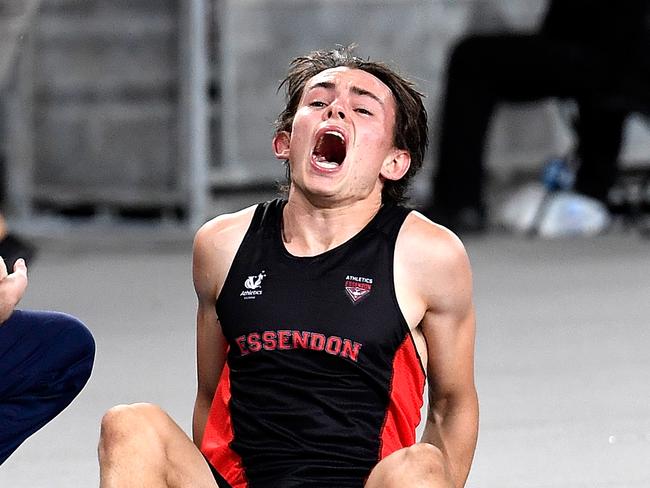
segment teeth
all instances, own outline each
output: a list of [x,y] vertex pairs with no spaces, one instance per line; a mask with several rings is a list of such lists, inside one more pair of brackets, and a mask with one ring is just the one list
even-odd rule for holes
[[331,162],[327,161],[318,161],[317,164],[322,167],[326,169],[333,169],[338,167],[339,165],[336,163]]
[[314,159],[317,165],[326,169],[333,169],[339,166],[339,164],[335,162],[331,162],[326,160],[324,157],[320,156]]
[[328,131],[324,134],[336,136],[337,137],[343,142],[344,142],[344,138],[339,132],[333,131]]

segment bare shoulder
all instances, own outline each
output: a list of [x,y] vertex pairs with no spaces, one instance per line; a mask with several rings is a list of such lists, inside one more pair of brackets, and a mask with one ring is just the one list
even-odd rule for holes
[[[238,247],[252,219],[257,204],[237,212],[220,215],[203,224],[196,234],[194,243],[195,251],[197,247],[216,245],[220,248],[227,247],[232,244]],[[234,243],[230,242],[233,240],[237,241],[239,238],[239,242]]]
[[470,263],[466,250],[460,239],[450,230],[431,221],[414,210],[408,216],[399,234],[396,246],[396,265],[401,267],[410,277],[418,292],[429,306],[434,308],[452,306],[450,302],[471,300],[472,282]]
[[450,230],[429,220],[417,211],[412,211],[408,216],[399,234],[398,241],[402,257],[419,267],[422,266],[429,271],[436,269],[446,271],[448,267],[453,271],[462,271],[463,267],[470,266],[465,248],[460,239]]
[[237,251],[244,237],[252,219],[256,206],[255,205],[237,212],[221,215],[207,222],[196,232],[193,249],[193,271],[195,286],[199,295],[205,293],[216,297],[224,281]]

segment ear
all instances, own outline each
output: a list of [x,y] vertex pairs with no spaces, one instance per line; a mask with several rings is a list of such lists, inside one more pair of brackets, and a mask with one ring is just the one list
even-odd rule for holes
[[410,166],[411,159],[410,154],[407,150],[395,149],[391,159],[386,160],[383,165],[380,173],[382,177],[388,180],[396,181],[402,178],[407,172]]
[[290,133],[286,131],[282,131],[277,133],[276,133],[273,139],[273,145],[274,153],[277,159],[285,160],[289,160],[290,144]]

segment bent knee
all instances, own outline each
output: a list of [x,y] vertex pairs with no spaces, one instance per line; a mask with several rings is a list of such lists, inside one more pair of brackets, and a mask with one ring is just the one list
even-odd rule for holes
[[419,443],[394,452],[378,463],[376,467],[371,472],[365,488],[400,488],[407,486],[415,488],[428,487],[452,487],[453,483],[451,480],[450,471],[443,453],[439,448],[427,443]]
[[446,479],[449,475],[449,470],[446,459],[442,451],[437,447],[428,443],[418,443],[397,452],[399,456],[396,460],[400,469],[413,474],[417,474],[421,477],[428,478],[432,477],[435,479]]
[[74,345],[74,350],[80,359],[87,358],[94,359],[95,353],[95,341],[93,335],[84,323],[74,316],[60,312],[50,312],[51,315],[50,324],[55,323],[65,335],[67,341]]
[[96,347],[93,335],[83,322],[74,316],[60,312],[27,312],[32,319],[33,323],[46,330],[52,339],[52,345],[56,345],[61,362],[66,364],[66,370],[70,376],[74,375],[82,388],[91,374],[94,361]]
[[405,456],[407,464],[416,464],[422,466],[428,466],[433,470],[437,470],[446,466],[446,461],[443,452],[437,447],[431,444],[422,442],[415,444],[405,449]]
[[79,320],[71,316],[65,316],[67,328],[66,332],[68,348],[71,351],[69,360],[75,362],[68,370],[69,374],[75,378],[74,387],[78,392],[81,391],[90,378],[93,368],[95,356],[96,348],[94,337],[88,328]]
[[485,40],[480,36],[469,36],[463,38],[452,47],[450,58],[453,64],[459,63],[463,65],[471,64],[476,60],[480,58],[483,50],[482,47]]
[[104,415],[101,422],[100,444],[107,446],[122,442],[155,437],[158,427],[166,415],[161,408],[155,405],[146,403],[138,403],[127,405],[119,405],[111,408]]
[[448,68],[448,74],[450,78],[457,79],[472,79],[476,76],[486,76],[486,68],[493,59],[496,51],[497,53],[500,46],[492,46],[495,42],[491,36],[479,35],[473,35],[462,39],[452,48],[449,59]]

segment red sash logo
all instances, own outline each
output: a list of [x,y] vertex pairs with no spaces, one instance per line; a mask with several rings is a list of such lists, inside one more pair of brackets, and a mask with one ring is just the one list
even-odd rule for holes
[[345,290],[352,303],[356,304],[371,293],[373,280],[371,278],[359,277],[348,275],[345,281]]

